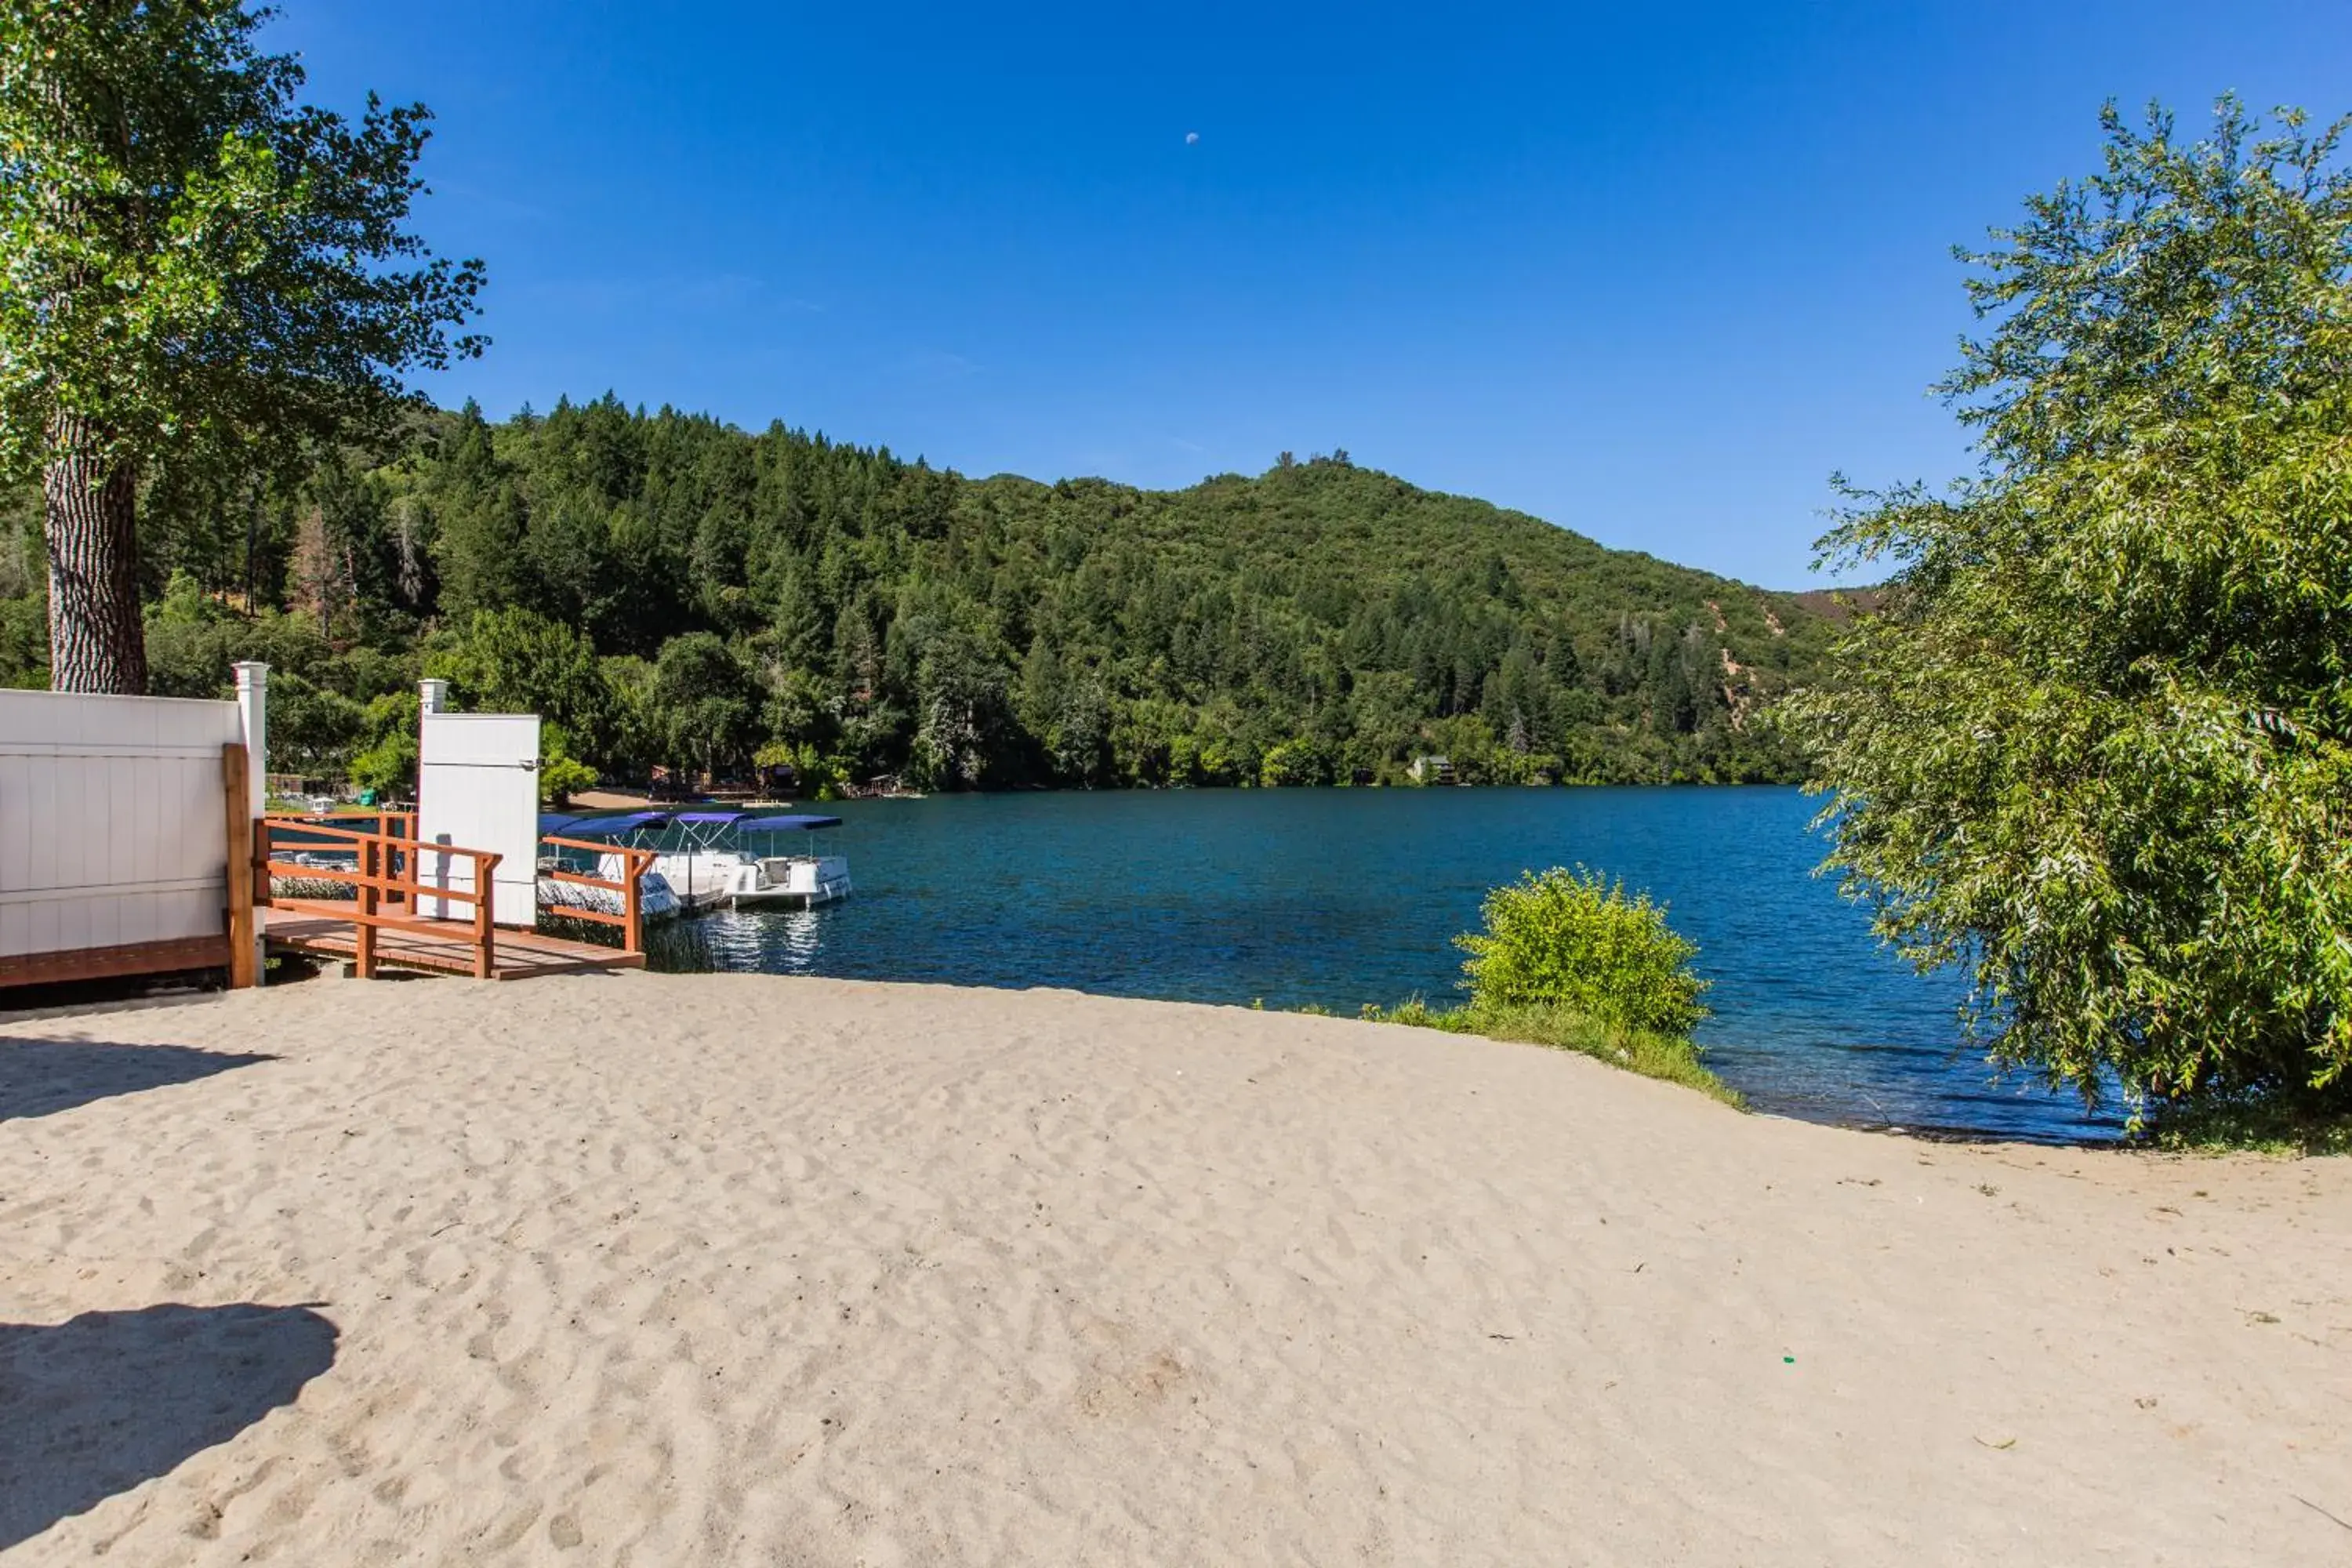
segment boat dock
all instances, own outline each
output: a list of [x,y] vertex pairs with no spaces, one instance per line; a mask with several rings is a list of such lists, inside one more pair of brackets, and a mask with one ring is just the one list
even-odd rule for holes
[[[463,715],[446,711],[446,682],[426,680],[420,690],[419,770],[431,816],[391,807],[348,814],[269,811],[257,768],[267,754],[267,666],[239,663],[236,701],[0,690],[0,995],[20,987],[217,968],[234,989],[260,984],[265,952],[345,961],[361,979],[390,967],[499,980],[644,967],[646,892],[664,893],[650,848],[555,835],[571,818],[541,823],[537,810],[538,721],[534,715]],[[605,927],[610,943],[583,941],[582,924]]]
[[[413,816],[387,811],[369,831],[312,817],[268,815],[254,825],[250,902],[257,933],[270,950],[347,961],[359,978],[372,978],[380,967],[390,966],[502,981],[556,974],[645,967],[641,879],[656,858],[648,851],[545,836],[541,846],[597,852],[614,858],[617,877],[610,878],[551,867],[537,875],[611,896],[616,910],[566,906],[558,911],[566,918],[619,928],[620,945],[605,946],[495,923],[496,870],[502,858],[495,853],[417,840]],[[289,887],[322,882],[351,889],[348,897],[322,898],[278,890],[281,880]],[[350,866],[325,863],[318,848],[350,858]],[[302,859],[279,858],[298,845],[310,847]]]
[[[644,968],[646,954],[520,930],[497,930],[488,952],[489,980],[507,981],[564,973]],[[482,958],[470,921],[421,921],[375,931],[373,964],[469,976],[478,975]],[[347,919],[266,909],[257,911],[270,950],[357,963],[360,927]],[[444,931],[420,929],[436,924],[449,928]]]

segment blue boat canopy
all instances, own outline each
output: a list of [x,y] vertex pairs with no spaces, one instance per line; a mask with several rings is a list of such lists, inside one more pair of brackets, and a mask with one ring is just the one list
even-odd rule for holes
[[[656,812],[635,812],[614,816],[572,818],[562,836],[586,838],[611,837],[664,825],[670,820],[667,814]],[[553,831],[542,826],[542,833]]]
[[704,810],[674,813],[644,811],[599,816],[580,816],[549,813],[540,816],[540,835],[593,839],[609,838],[667,826],[674,823],[702,827],[732,827],[735,831],[762,833],[816,830],[841,826],[843,818],[811,815],[751,815],[737,810]]

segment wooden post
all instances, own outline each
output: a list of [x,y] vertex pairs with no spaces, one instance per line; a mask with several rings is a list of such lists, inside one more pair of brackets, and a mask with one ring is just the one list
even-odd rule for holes
[[269,874],[266,868],[267,862],[272,858],[272,826],[267,816],[253,819],[250,825],[252,847],[249,878],[253,903],[257,907],[272,907],[274,902]]
[[245,744],[227,742],[222,749],[226,860],[226,921],[229,952],[229,984],[232,988],[249,988],[259,983],[254,893],[254,823],[250,809],[249,759]]
[[644,951],[642,936],[642,902],[641,881],[646,864],[639,859],[637,850],[623,850],[623,863],[625,886],[624,895],[625,931],[625,951],[639,954]]
[[[354,889],[359,914],[370,918],[377,912],[380,900],[372,879],[379,874],[379,866],[388,859],[375,839],[362,841],[357,846],[356,863],[363,878]],[[362,980],[373,978],[376,968],[377,931],[367,918],[354,921],[353,974]]]
[[[386,810],[379,813],[379,826],[388,839],[396,837],[402,840],[404,847],[396,849],[387,845],[385,876],[392,877],[391,860],[397,854],[409,873],[401,879],[404,883],[414,872],[415,858],[412,850],[404,847],[414,841],[414,816]],[[415,910],[415,903],[404,888],[386,890],[385,901],[388,905],[403,908],[412,915]],[[406,831],[395,832],[395,824],[404,824]]]
[[478,897],[475,906],[476,978],[486,980],[495,978],[494,871],[502,858],[495,853],[477,856],[475,862],[475,888]]

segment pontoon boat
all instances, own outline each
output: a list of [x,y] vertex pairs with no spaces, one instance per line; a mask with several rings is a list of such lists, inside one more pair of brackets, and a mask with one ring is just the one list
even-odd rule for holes
[[[656,851],[651,876],[659,876],[686,911],[719,907],[754,909],[767,907],[810,908],[837,900],[853,891],[846,858],[824,852],[816,835],[843,826],[840,817],[701,808],[677,812],[635,812],[616,816],[572,819],[562,832],[565,837],[621,841]],[[618,878],[620,856],[601,857],[598,875]],[[794,836],[793,847],[779,854],[787,836]]]

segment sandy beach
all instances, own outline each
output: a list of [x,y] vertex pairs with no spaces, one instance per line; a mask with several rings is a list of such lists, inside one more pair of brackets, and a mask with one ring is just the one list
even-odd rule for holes
[[760,977],[621,974],[514,984],[324,980],[163,1005],[0,1024],[0,1562],[171,1563],[2330,1563],[2352,1560],[2352,1166],[1921,1143],[1741,1114],[1579,1058],[1391,1026],[1174,1005]]

